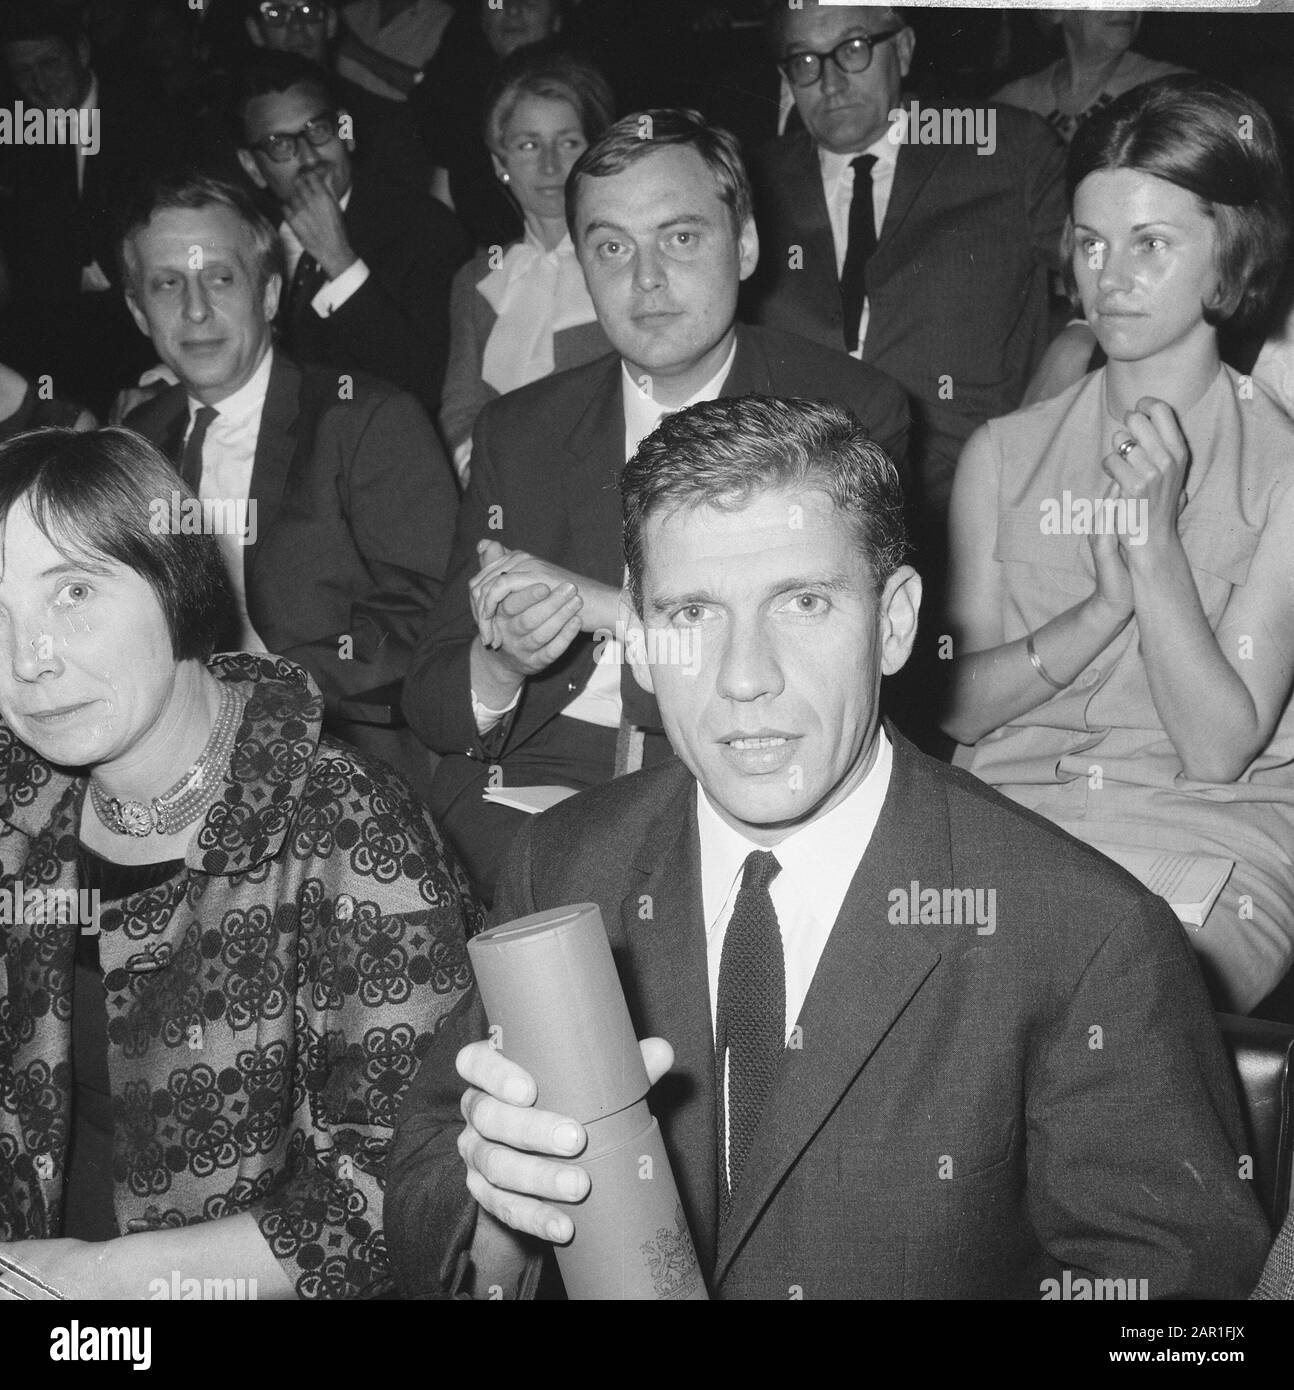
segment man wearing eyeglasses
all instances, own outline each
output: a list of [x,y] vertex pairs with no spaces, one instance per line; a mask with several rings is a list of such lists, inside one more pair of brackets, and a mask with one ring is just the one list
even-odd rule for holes
[[370,372],[416,394],[433,416],[438,409],[449,344],[449,296],[454,273],[470,254],[470,241],[453,216],[427,194],[397,186],[352,159],[347,113],[338,109],[325,74],[295,54],[267,52],[254,56],[238,77],[234,103],[240,129],[239,160],[250,181],[273,197],[279,208],[281,238],[287,263],[287,290],[277,323],[284,348],[299,361]]
[[[1057,264],[1063,220],[1063,148],[1041,122],[1016,111],[970,112],[971,122],[938,121],[939,143],[923,143],[930,126],[911,120],[911,104],[901,90],[916,48],[914,32],[894,8],[779,0],[768,19],[768,36],[806,129],[774,140],[757,156],[754,167],[760,235],[765,251],[749,304],[756,321],[838,348],[877,366],[903,384],[914,398],[912,453],[934,535],[946,505],[960,448],[981,421],[1015,409],[1047,338],[1047,272]],[[970,130],[984,130],[992,113],[995,142],[955,143]]]
[[245,25],[249,39],[256,48],[296,54],[329,71],[359,136],[367,160],[393,180],[425,191],[431,178],[431,157],[401,99],[391,100],[391,91],[408,93],[422,80],[421,67],[375,51],[355,34],[333,0],[246,0]]

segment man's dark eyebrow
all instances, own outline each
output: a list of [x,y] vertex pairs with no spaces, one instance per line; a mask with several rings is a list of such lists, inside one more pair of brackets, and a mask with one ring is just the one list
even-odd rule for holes
[[[655,226],[654,230],[660,231],[682,224],[694,223],[704,225],[714,225],[713,219],[704,213],[687,211],[675,215]],[[598,219],[585,224],[580,236],[586,237],[595,232],[606,231],[627,235],[626,229],[620,225],[605,219]]]
[[[834,592],[850,591],[856,587],[856,582],[843,572],[826,573],[777,579],[764,593],[764,601],[795,591],[813,589]],[[712,595],[704,591],[693,591],[688,593],[658,595],[648,602],[647,607],[653,614],[663,615],[675,609],[693,604],[711,604],[716,601]]]

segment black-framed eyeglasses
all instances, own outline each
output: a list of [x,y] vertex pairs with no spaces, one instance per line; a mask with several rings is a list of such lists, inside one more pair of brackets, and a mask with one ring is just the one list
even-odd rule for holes
[[328,6],[320,0],[304,0],[300,3],[285,3],[280,0],[262,0],[258,7],[260,16],[264,24],[271,28],[281,28],[287,26],[294,21],[307,24],[321,22],[325,19]]
[[320,114],[308,121],[296,132],[274,132],[248,147],[264,154],[274,162],[286,163],[296,155],[299,141],[305,139],[312,147],[319,148],[327,144],[337,136],[339,121],[338,112],[331,111]]
[[831,59],[840,71],[847,74],[861,73],[871,65],[874,49],[903,31],[902,27],[869,36],[855,36],[845,40],[826,53],[802,52],[793,54],[778,65],[793,86],[804,87],[813,85],[820,80],[826,60]]

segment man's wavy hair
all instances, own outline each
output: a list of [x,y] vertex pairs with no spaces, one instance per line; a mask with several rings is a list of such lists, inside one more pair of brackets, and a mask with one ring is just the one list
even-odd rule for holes
[[905,559],[908,549],[902,488],[896,466],[853,414],[830,403],[752,395],[703,402],[665,417],[641,444],[624,469],[621,480],[624,544],[631,596],[640,615],[643,610],[643,530],[649,516],[702,505],[739,510],[759,492],[817,488],[852,522],[878,594]]
[[160,502],[169,516],[173,492],[185,499],[193,495],[167,460],[151,443],[132,431],[116,427],[81,433],[68,428],[45,428],[26,432],[0,443],[0,542],[5,524],[16,507],[25,506],[48,541],[66,556],[114,561],[138,573],[154,591],[165,616],[176,660],[205,659],[234,631],[234,598],[217,539],[211,534],[177,534],[167,529],[155,530],[151,520]]
[[1153,175],[1195,195],[1201,211],[1216,223],[1215,261],[1220,283],[1217,303],[1206,307],[1205,320],[1214,326],[1230,320],[1240,330],[1261,323],[1284,264],[1290,233],[1290,195],[1281,145],[1270,118],[1257,101],[1216,80],[1189,75],[1173,75],[1134,88],[1088,120],[1077,132],[1068,157],[1066,184],[1070,213],[1063,236],[1064,275],[1071,298],[1079,303],[1073,268],[1075,240],[1072,210],[1075,190],[1090,173],[1126,169]]
[[565,209],[568,228],[578,247],[575,213],[581,179],[615,176],[659,149],[674,146],[694,148],[715,177],[721,201],[729,208],[737,235],[753,215],[753,201],[750,183],[737,139],[725,129],[708,124],[698,111],[678,108],[653,108],[629,114],[614,123],[580,155],[570,172],[565,187]]
[[258,290],[262,290],[273,275],[284,276],[284,258],[278,231],[262,212],[252,194],[241,186],[203,174],[177,173],[164,176],[137,191],[128,201],[120,218],[118,242],[123,283],[130,295],[138,290],[133,237],[146,227],[157,212],[168,210],[199,210],[214,206],[232,211],[250,234],[258,277]]

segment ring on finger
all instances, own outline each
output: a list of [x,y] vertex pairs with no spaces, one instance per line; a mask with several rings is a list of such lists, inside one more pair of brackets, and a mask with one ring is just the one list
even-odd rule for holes
[[1117,451],[1122,458],[1126,460],[1133,449],[1138,446],[1135,438],[1129,438],[1117,446]]

